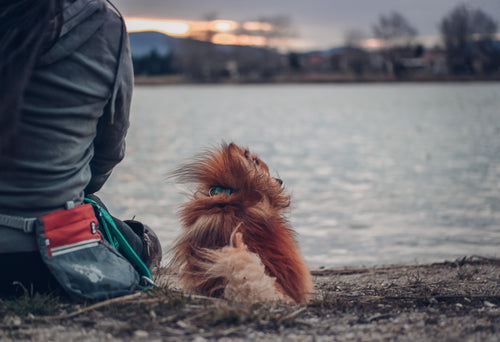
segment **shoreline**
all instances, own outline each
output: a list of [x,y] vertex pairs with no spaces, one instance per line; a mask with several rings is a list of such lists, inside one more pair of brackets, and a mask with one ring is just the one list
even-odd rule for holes
[[370,75],[359,77],[352,75],[326,74],[300,74],[292,75],[280,75],[269,78],[253,78],[227,79],[200,81],[192,80],[182,75],[167,75],[149,76],[139,75],[135,76],[135,85],[139,86],[144,85],[183,85],[206,84],[236,85],[257,84],[342,84],[365,83],[450,83],[462,82],[466,83],[477,82],[500,82],[500,74],[489,76],[456,76],[444,75],[440,76],[432,75],[421,75],[409,77],[403,77],[398,79],[387,75]]
[[174,289],[165,268],[159,269],[159,283],[163,282],[163,288],[118,298],[95,304],[77,304],[60,301],[50,313],[41,314],[31,312],[21,315],[5,309],[6,301],[0,301],[0,311],[4,317],[1,323],[0,340],[5,341],[134,341],[268,341],[378,341],[382,340],[405,341],[440,341],[471,340],[494,341],[500,339],[500,259],[470,257],[439,263],[420,265],[401,265],[354,268],[347,267],[313,270],[315,289],[314,297],[308,305],[260,304],[233,303],[214,298],[184,295]]

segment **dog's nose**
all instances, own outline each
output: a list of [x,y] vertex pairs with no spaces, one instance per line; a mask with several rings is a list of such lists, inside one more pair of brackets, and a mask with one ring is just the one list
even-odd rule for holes
[[282,180],[278,178],[273,178],[281,185],[283,185],[283,181]]

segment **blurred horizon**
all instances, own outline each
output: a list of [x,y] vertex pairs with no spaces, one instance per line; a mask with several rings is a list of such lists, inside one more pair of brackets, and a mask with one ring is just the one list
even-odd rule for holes
[[[264,35],[259,35],[259,31],[263,31],[267,32],[272,31],[273,26],[267,22],[255,21],[248,21],[240,23],[233,20],[219,19],[207,21],[196,21],[130,17],[125,17],[128,33],[147,32],[158,32],[170,36],[180,38],[194,38],[198,40],[205,41],[206,32],[211,31],[216,32],[210,38],[212,43],[223,45],[236,45],[266,47],[268,46],[268,38]],[[310,44],[296,37],[283,37],[280,42],[275,38],[273,47],[283,52],[293,51],[300,52],[305,52],[315,50],[323,50],[345,45],[345,41],[337,44],[323,47]],[[366,49],[383,48],[383,41],[379,39],[366,37],[359,40],[359,46]],[[440,38],[437,36],[421,36],[416,39],[422,44],[430,47],[440,44]],[[247,29],[251,34],[236,34],[232,32],[242,28],[250,27],[253,26],[257,28],[253,29]],[[266,26],[270,28],[264,29],[261,28]],[[500,33],[498,36],[500,40]]]
[[114,3],[126,18],[129,31],[133,32],[153,30],[177,37],[185,37],[204,30],[211,25],[220,25],[216,32],[215,43],[220,44],[249,45],[260,46],[266,45],[266,38],[253,33],[251,35],[234,33],[248,23],[263,24],[278,20],[286,33],[281,41],[275,40],[275,46],[281,50],[296,51],[319,50],[345,45],[346,41],[355,34],[359,40],[373,43],[374,36],[373,29],[381,16],[395,12],[400,13],[416,31],[416,40],[421,44],[428,46],[435,45],[441,41],[439,26],[442,19],[461,3],[471,8],[482,10],[498,23],[500,22],[500,2],[493,0],[462,1],[458,0],[441,0],[437,2],[429,0],[408,3],[394,0],[380,0],[369,2],[358,0],[339,0],[335,1],[319,0],[308,2],[296,0],[287,2],[286,6],[276,1],[255,1],[251,3],[220,0],[208,1],[186,0],[182,2],[147,0],[139,2],[128,0],[115,0]]

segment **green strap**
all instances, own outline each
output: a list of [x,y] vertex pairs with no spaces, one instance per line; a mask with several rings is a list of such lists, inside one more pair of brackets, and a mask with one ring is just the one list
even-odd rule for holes
[[83,202],[92,204],[98,211],[101,220],[99,220],[103,227],[104,232],[110,244],[124,256],[134,267],[138,271],[140,275],[146,277],[148,282],[154,284],[151,274],[149,270],[144,263],[131,247],[127,240],[123,236],[116,226],[112,217],[108,212],[94,201],[86,197]]

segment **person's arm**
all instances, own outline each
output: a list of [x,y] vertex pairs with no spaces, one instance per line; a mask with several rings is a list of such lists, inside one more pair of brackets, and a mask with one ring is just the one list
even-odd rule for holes
[[124,25],[123,32],[122,44],[115,84],[112,93],[111,98],[105,109],[104,113],[98,124],[96,137],[94,141],[94,155],[90,164],[92,175],[91,181],[87,186],[85,190],[85,194],[91,194],[97,192],[103,185],[111,174],[113,168],[124,158],[125,152],[125,138],[129,125],[129,119],[131,98],[133,89],[133,70],[128,37]]

